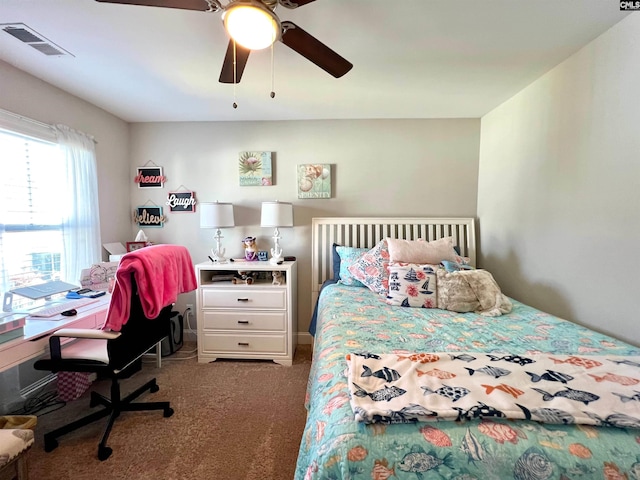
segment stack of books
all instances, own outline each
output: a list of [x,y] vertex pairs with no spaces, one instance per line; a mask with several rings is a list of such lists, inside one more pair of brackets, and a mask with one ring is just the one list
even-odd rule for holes
[[0,312],[0,344],[1,344],[20,337],[24,336],[24,327],[26,318],[25,314],[6,312]]

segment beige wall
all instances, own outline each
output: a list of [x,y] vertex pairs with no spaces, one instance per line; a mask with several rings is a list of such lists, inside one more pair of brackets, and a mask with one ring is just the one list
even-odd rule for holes
[[[261,202],[276,200],[292,202],[294,206],[294,229],[281,229],[281,242],[285,255],[295,255],[298,260],[298,330],[303,334],[307,332],[311,311],[310,248],[310,223],[313,216],[475,216],[476,209],[479,136],[479,119],[456,119],[452,120],[386,120],[193,123],[165,123],[133,124],[131,128],[131,150],[132,168],[129,181],[133,206],[148,204],[164,205],[168,191],[186,188],[195,192],[198,202],[223,201],[234,203],[237,228],[223,230],[223,245],[232,256],[242,256],[241,239],[248,235],[257,236],[260,248],[268,250],[272,245],[273,229],[259,227]],[[163,228],[145,228],[145,232],[153,242],[174,242],[188,246],[195,263],[204,261],[214,243],[212,230],[201,230],[197,214],[167,213],[168,220]],[[332,198],[324,200],[297,199],[296,165],[306,163],[332,163],[334,177]],[[240,187],[238,181],[238,153],[247,150],[274,151],[274,187]],[[168,181],[164,189],[140,189],[131,182],[136,168],[150,161],[161,167]],[[195,302],[195,293],[181,296],[179,307]]]
[[19,70],[0,60],[0,108],[48,124],[62,124],[94,136],[97,140],[96,151],[99,186],[100,219],[102,242],[114,241],[127,235],[131,227],[128,213],[130,208],[129,170],[129,127],[126,122],[82,100]]
[[[259,228],[261,201],[277,200],[294,202],[294,229],[281,229],[283,249],[286,255],[295,255],[299,261],[299,332],[307,332],[311,310],[310,277],[310,220],[315,216],[475,216],[476,206],[480,119],[432,120],[390,120],[269,122],[173,123],[129,124],[98,108],[0,61],[0,108],[49,124],[62,123],[92,135],[97,139],[101,235],[103,243],[132,240],[139,229],[131,222],[133,207],[149,203],[164,205],[168,191],[186,188],[195,191],[199,202],[220,200],[234,202],[237,227],[223,231],[228,254],[242,256],[240,240],[248,235],[255,235],[264,249],[271,247],[273,230]],[[168,221],[162,229],[145,228],[145,232],[152,241],[178,243],[188,247],[195,262],[205,261],[213,242],[213,231],[199,229],[198,214],[169,214]],[[327,200],[298,200],[296,190],[295,166],[302,163],[328,163],[333,165],[333,197]],[[237,153],[245,150],[274,151],[274,187],[238,187]],[[163,167],[167,182],[164,189],[139,189],[133,182],[137,167],[150,161]],[[181,295],[177,307],[182,311],[187,303],[195,303],[195,293]]]
[[[225,244],[232,255],[241,255],[240,239],[249,234],[258,236],[262,245],[270,246],[272,232],[259,227],[260,201],[277,199],[295,203],[295,228],[282,230],[284,252],[299,257],[299,331],[306,331],[310,309],[309,280],[309,224],[312,216],[418,215],[479,216],[480,264],[494,273],[506,293],[542,309],[635,343],[640,343],[636,319],[638,280],[634,277],[640,262],[635,252],[640,239],[640,162],[638,90],[640,83],[640,61],[632,46],[640,44],[640,17],[631,14],[613,28],[481,120],[386,120],[220,123],[161,123],[132,125],[0,61],[0,107],[47,123],[63,123],[97,137],[102,238],[104,242],[130,240],[138,229],[129,221],[133,207],[148,202],[163,204],[166,191],[183,187],[196,191],[198,201],[232,201],[236,206],[237,228],[225,231]],[[200,230],[197,215],[169,214],[169,220],[163,229],[145,229],[152,241],[186,244],[196,262],[205,260],[214,232]],[[297,200],[295,186],[295,164],[316,162],[334,165],[334,197],[328,200]],[[237,154],[244,149],[274,151],[275,186],[271,187],[238,187]],[[150,161],[162,166],[168,179],[165,190],[138,190],[132,182],[136,167]],[[195,302],[192,294],[181,297],[179,307]]]
[[492,272],[507,294],[544,310],[640,345],[638,322],[640,258],[637,253],[640,242],[640,59],[636,46],[640,45],[640,15],[631,15],[511,99],[482,118],[478,199],[481,265]]

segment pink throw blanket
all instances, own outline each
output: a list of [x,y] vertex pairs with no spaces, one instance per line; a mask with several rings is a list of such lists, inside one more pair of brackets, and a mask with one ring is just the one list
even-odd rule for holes
[[116,273],[116,280],[104,328],[105,330],[120,331],[122,326],[128,321],[132,291],[131,273],[136,282],[143,311],[146,317],[150,319],[156,318],[164,307],[176,302],[179,294],[195,290],[197,286],[194,267],[189,252],[185,247],[176,245],[153,245],[128,253],[122,257]]

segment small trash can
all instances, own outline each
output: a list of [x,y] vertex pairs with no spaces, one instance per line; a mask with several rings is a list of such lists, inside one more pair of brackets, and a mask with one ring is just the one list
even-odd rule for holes
[[67,372],[61,371],[57,373],[57,382],[58,398],[63,401],[71,401],[78,398],[90,387],[91,383],[90,374],[85,372]]

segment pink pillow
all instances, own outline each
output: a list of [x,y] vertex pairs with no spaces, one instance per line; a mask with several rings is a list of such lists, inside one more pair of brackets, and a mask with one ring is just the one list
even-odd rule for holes
[[391,262],[401,262],[419,264],[438,264],[444,260],[456,262],[457,255],[453,247],[453,237],[445,237],[440,239],[429,242],[422,240],[413,241],[409,240],[395,239],[387,238],[387,241]]
[[383,239],[374,247],[366,253],[361,256],[358,260],[348,267],[348,269],[352,276],[373,291],[382,295],[387,295],[389,274],[387,268],[389,261],[389,252],[386,240]]

